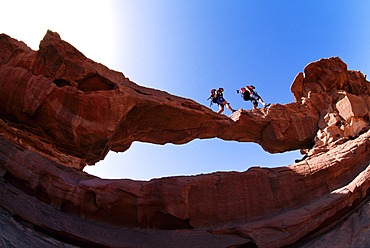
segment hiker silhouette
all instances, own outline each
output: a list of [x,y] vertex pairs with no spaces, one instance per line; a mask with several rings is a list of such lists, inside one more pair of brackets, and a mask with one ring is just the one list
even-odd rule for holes
[[255,86],[251,85],[244,87],[239,90],[237,90],[237,93],[240,93],[242,98],[246,101],[251,101],[254,109],[257,109],[258,105],[258,102],[260,102],[264,107],[265,108],[269,107],[272,104],[268,103],[266,104],[263,100],[261,96],[259,95],[255,89]]
[[212,103],[217,103],[219,107],[219,109],[217,113],[221,114],[224,110],[224,106],[226,106],[231,112],[235,112],[236,110],[233,109],[228,102],[224,99],[223,94],[224,90],[221,86],[218,90],[214,89],[211,90],[211,96],[207,99],[211,99],[211,103],[210,105],[211,107]]

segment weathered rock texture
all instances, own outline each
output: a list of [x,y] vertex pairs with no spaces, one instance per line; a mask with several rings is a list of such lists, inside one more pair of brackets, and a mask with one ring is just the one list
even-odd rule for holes
[[[269,109],[239,110],[229,117],[217,114],[201,104],[157,90],[142,87],[132,82],[122,74],[111,70],[87,58],[67,42],[61,40],[58,34],[49,31],[41,42],[39,51],[33,51],[24,44],[4,34],[0,35],[0,211],[0,245],[7,247],[52,247],[56,246],[131,247],[256,247],[309,246],[319,242],[326,247],[365,247],[370,245],[369,220],[370,150],[370,84],[362,73],[348,70],[346,65],[338,58],[323,59],[310,64],[295,79],[291,88],[296,101],[287,105],[273,104]],[[127,150],[133,141],[182,144],[197,138],[215,138],[245,142],[255,142],[271,153],[301,149],[306,159],[282,168],[252,168],[243,173],[228,172],[186,177],[173,177],[144,181],[122,180],[103,180],[82,172],[83,168],[104,158],[109,150],[120,152]]]

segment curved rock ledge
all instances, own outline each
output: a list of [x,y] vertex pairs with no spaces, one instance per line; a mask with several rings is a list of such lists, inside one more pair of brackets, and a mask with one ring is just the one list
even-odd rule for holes
[[[370,134],[370,84],[361,72],[348,70],[346,65],[338,58],[323,59],[305,66],[304,73],[298,74],[291,87],[296,101],[287,105],[273,104],[270,108],[246,111],[240,109],[229,118],[215,113],[206,107],[191,100],[171,95],[165,92],[142,87],[132,82],[121,73],[113,71],[87,58],[55,33],[49,31],[41,42],[39,51],[33,51],[24,44],[4,34],[0,35],[0,173],[1,177],[0,198],[0,225],[11,226],[10,233],[0,232],[2,245],[19,245],[27,241],[33,247],[60,244],[83,246],[134,247],[278,247],[313,243],[315,237],[333,229],[336,224],[345,220],[368,201],[369,192]],[[162,178],[149,181],[117,180],[105,180],[82,173],[83,168],[104,158],[109,150],[126,151],[133,141],[182,144],[197,138],[215,138],[245,142],[256,142],[270,153],[301,149],[306,159],[289,166],[271,169],[255,167],[241,173],[229,172],[195,176]],[[17,239],[23,231],[23,240]],[[352,242],[354,246],[366,243]],[[367,235],[365,230],[357,235]]]

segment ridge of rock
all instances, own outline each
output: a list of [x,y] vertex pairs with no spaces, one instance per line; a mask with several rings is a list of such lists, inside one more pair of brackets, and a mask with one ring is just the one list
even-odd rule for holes
[[[312,237],[328,229],[367,202],[369,194],[370,130],[370,84],[361,72],[348,70],[346,65],[340,58],[334,57],[310,63],[294,78],[291,88],[296,102],[288,104],[273,104],[269,109],[239,110],[228,117],[216,113],[195,101],[137,85],[123,75],[89,59],[54,32],[48,30],[37,52],[5,34],[0,34],[0,165],[1,185],[0,189],[1,223],[9,224],[14,215],[31,225],[29,233],[38,230],[50,235],[56,242],[113,247],[148,245],[153,247],[177,245],[187,247],[237,247],[241,245],[257,245],[261,247],[278,247],[309,242]],[[109,150],[120,152],[127,150],[133,141],[182,144],[197,138],[215,138],[258,143],[267,151],[273,153],[301,149],[306,159],[281,169],[253,168],[241,173],[229,172],[187,177],[161,178],[147,182],[128,180],[104,180],[82,173],[83,168],[104,158]],[[23,237],[36,246],[46,241],[36,234]],[[18,242],[0,234],[5,242]],[[104,232],[112,233],[112,239],[105,238]],[[14,232],[21,232],[21,228],[14,225]],[[24,205],[36,211],[25,211]],[[47,218],[52,216],[58,225]],[[40,213],[49,213],[44,218]]]

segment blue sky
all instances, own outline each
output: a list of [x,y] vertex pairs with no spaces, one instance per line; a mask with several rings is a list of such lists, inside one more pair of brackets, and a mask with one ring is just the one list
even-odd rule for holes
[[[370,55],[369,1],[319,0],[303,1],[291,0],[277,1],[227,0],[223,1],[179,0],[131,0],[25,1],[2,1],[3,14],[0,18],[0,31],[25,42],[33,49],[38,49],[38,44],[48,28],[59,33],[63,39],[69,42],[91,59],[123,73],[133,81],[141,85],[166,91],[172,94],[192,99],[208,107],[207,97],[211,88],[223,87],[225,97],[234,108],[252,109],[250,102],[243,102],[234,89],[253,83],[266,102],[287,104],[294,100],[289,88],[296,75],[309,63],[327,57],[338,56],[347,64],[349,69],[359,70],[366,74],[370,71],[369,59]],[[135,142],[128,151],[119,154],[110,152],[105,160],[85,170],[103,178],[128,178],[140,180],[176,175],[192,175],[217,171],[243,171],[252,166],[274,167],[288,165],[301,156],[298,151],[281,154],[268,154],[255,144],[210,139],[193,141],[185,145],[154,145]],[[230,114],[226,108],[224,114]]]

